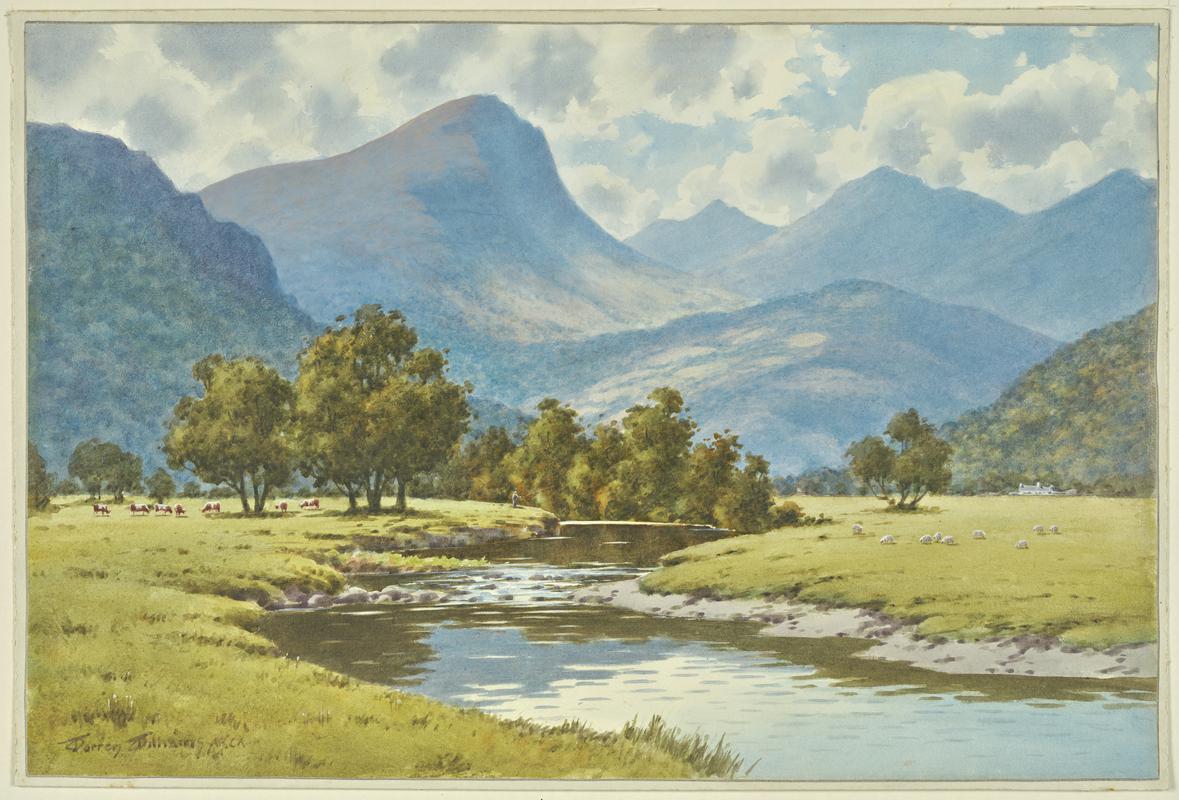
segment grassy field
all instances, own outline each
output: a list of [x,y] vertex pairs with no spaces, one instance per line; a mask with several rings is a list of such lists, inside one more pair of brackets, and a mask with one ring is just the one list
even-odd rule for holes
[[[826,514],[836,519],[832,525],[784,530],[711,542],[667,555],[663,567],[643,579],[644,591],[710,594],[725,596],[794,596],[810,603],[873,608],[897,618],[920,621],[920,632],[930,636],[971,639],[1029,634],[1056,636],[1075,646],[1099,647],[1156,640],[1156,505],[1154,500],[1081,497],[1004,497],[930,497],[922,509],[911,514],[886,511],[883,503],[870,497],[795,497],[809,515]],[[919,536],[939,531],[956,538],[956,546],[918,544]],[[1035,535],[1032,527],[1058,525],[1061,534]],[[897,539],[896,545],[880,545],[879,538],[889,533]],[[866,534],[854,537],[851,524],[862,523]],[[970,538],[974,529],[986,531],[984,542]],[[1013,547],[1019,538],[1030,541],[1027,551]]]
[[[676,778],[727,772],[736,766],[726,752],[691,738],[672,735],[660,724],[631,726],[618,733],[597,733],[574,724],[555,729],[510,722],[365,683],[285,657],[251,629],[262,612],[257,603],[292,584],[325,591],[340,591],[346,578],[331,566],[355,551],[359,537],[409,542],[447,535],[457,528],[506,526],[522,536],[549,516],[544,512],[492,504],[416,501],[412,516],[349,517],[334,503],[320,512],[263,517],[130,518],[125,506],[113,510],[110,518],[94,518],[88,504],[76,502],[52,513],[32,515],[29,524],[28,770],[31,775],[427,777],[431,776],[610,777]],[[436,567],[408,556],[381,555],[398,568]]]

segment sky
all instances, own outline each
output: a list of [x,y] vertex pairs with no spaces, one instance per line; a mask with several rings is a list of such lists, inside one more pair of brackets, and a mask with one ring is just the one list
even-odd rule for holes
[[348,152],[447,100],[472,94],[495,94],[546,134],[563,180],[582,207],[616,237],[630,236],[658,217],[684,219],[718,198],[769,224],[785,225],[820,205],[841,185],[882,165],[915,175],[934,187],[955,187],[987,196],[1021,213],[1043,209],[1120,168],[1154,179],[1157,172],[1157,29],[1153,26],[744,25],[324,24],[150,24],[32,23],[26,27],[27,118],[112,135],[151,155],[179,188],[192,191],[249,168]]

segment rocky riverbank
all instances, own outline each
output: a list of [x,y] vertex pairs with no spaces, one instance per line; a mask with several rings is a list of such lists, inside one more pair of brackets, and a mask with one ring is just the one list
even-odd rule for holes
[[574,593],[574,602],[608,604],[638,612],[672,618],[760,622],[763,635],[790,637],[854,637],[873,641],[877,644],[860,655],[864,658],[905,662],[914,666],[950,674],[1004,674],[1080,678],[1153,678],[1158,676],[1158,649],[1156,644],[1122,645],[1101,651],[1070,647],[1051,637],[1019,637],[979,641],[932,641],[920,635],[916,627],[866,609],[846,608],[822,608],[804,603],[785,600],[700,598],[679,594],[648,594],[641,591],[638,578],[589,586]]

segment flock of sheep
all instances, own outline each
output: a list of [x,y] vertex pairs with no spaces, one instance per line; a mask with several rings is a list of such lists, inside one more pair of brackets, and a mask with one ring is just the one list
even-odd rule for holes
[[[925,545],[933,544],[956,545],[957,543],[952,535],[943,535],[940,531],[930,535],[923,535],[918,539],[918,543]],[[1056,525],[1051,525],[1047,529],[1042,525],[1035,525],[1032,529],[1033,534],[1059,534],[1061,529]],[[879,543],[885,545],[898,543],[892,534],[886,534],[880,538]],[[864,529],[861,524],[856,523],[851,526],[852,535],[864,535]],[[982,530],[973,530],[972,538],[978,540],[986,540],[986,533]],[[1015,545],[1016,549],[1029,549],[1028,539],[1019,539]]]

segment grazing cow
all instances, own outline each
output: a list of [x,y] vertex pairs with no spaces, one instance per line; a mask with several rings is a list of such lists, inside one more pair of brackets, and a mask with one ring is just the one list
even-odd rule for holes
[[943,534],[939,531],[934,534],[932,538],[935,543],[940,543],[943,539]]
[[853,535],[859,535],[864,533],[864,527],[858,523],[851,525],[851,530]]
[[1024,539],[1020,539],[1022,540],[1017,541],[1015,545],[1016,549],[1028,549],[1029,545],[1028,541]]
[[178,517],[185,516],[185,509],[183,505],[177,504],[175,507],[175,516]]
[[950,546],[956,545],[956,541],[952,535],[943,538],[941,543],[945,545],[952,545]]
[[1045,530],[1043,525],[1037,525],[1032,528],[1033,533],[1040,534],[1044,534]]
[[300,504],[300,509],[313,509],[318,510],[320,506],[318,498],[310,498],[312,499],[303,500]]
[[288,505],[287,501],[280,501],[275,504],[274,508],[278,511],[283,514],[287,513],[288,509]]
[[170,515],[174,512],[170,505],[160,504],[154,504],[154,510],[156,514],[163,514]]
[[1052,525],[1049,529],[1050,533],[1055,534],[1059,534],[1059,530],[1058,526],[1054,525]]
[[882,544],[895,544],[896,542],[895,538],[891,534],[886,534],[878,541]]
[[932,544],[934,540],[931,535],[926,534],[920,537],[919,542],[921,544]]
[[219,513],[221,510],[219,501],[217,502],[206,502],[203,507],[201,513],[208,513],[212,512]]
[[129,507],[131,514],[134,515],[138,513],[147,514],[151,513],[151,507],[146,504],[131,503]]
[[972,535],[974,539],[985,539],[986,537],[984,530],[974,530]]
[[109,507],[104,504],[95,504],[92,506],[94,515],[109,516],[110,512]]

